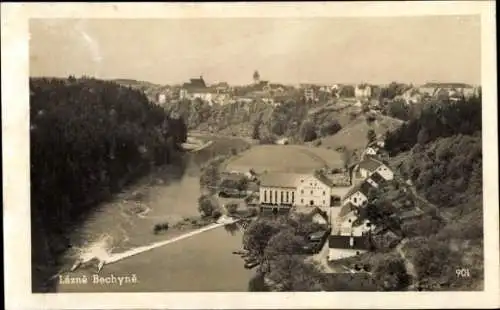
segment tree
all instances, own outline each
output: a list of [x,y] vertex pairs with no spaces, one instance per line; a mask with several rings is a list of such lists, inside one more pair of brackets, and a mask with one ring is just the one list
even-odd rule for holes
[[320,135],[323,136],[332,135],[336,133],[342,129],[342,128],[338,121],[336,120],[330,120],[320,127]]
[[347,171],[352,162],[353,158],[353,151],[351,150],[345,149],[342,153],[342,158],[344,169]]
[[397,291],[405,289],[409,285],[410,281],[410,277],[407,272],[404,262],[401,258],[391,258],[391,259],[380,262],[375,268],[373,272],[375,278],[379,283],[382,289],[386,291]]
[[217,209],[218,209],[214,202],[207,196],[201,196],[198,200],[198,210],[202,215],[204,217],[208,217],[212,216]]
[[248,287],[248,291],[253,292],[265,292],[269,291],[269,289],[266,284],[265,281],[265,274],[260,272],[256,272],[258,273],[254,274],[249,281]]
[[375,141],[376,139],[376,134],[374,130],[373,129],[369,129],[371,130],[368,130],[367,135],[368,144],[369,144]]
[[315,125],[310,121],[307,121],[303,122],[301,127],[300,130],[300,137],[302,141],[306,142],[311,141],[317,138],[316,129]]
[[259,140],[260,138],[260,126],[262,122],[261,117],[260,117],[253,123],[252,130],[252,139]]
[[238,207],[238,204],[236,203],[230,203],[225,206],[225,207],[228,213],[229,214],[233,214],[237,211]]
[[256,70],[255,70],[253,75],[253,79],[255,83],[258,83],[260,79],[260,75],[258,71]]
[[286,255],[301,254],[302,250],[302,247],[306,245],[305,238],[301,236],[296,235],[292,229],[285,229],[272,236],[269,241],[265,249],[265,254],[267,258],[275,258],[282,255]]
[[321,291],[323,288],[323,276],[319,269],[313,264],[304,262],[302,257],[294,255],[282,255],[279,259],[271,260],[270,263],[270,270],[267,276],[274,284],[274,290],[285,291]]
[[269,220],[262,219],[252,222],[247,229],[244,234],[243,239],[244,248],[258,256],[262,256],[267,245],[271,237],[275,234],[280,231],[280,226],[276,223]]

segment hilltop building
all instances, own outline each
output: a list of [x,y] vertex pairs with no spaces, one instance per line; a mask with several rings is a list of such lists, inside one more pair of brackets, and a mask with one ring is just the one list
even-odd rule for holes
[[372,93],[372,91],[371,86],[370,86],[367,84],[358,84],[360,85],[356,85],[354,92],[355,97],[358,98],[370,98]]

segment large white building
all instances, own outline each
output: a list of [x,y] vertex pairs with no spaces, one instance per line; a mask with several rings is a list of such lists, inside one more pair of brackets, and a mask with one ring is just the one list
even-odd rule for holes
[[329,179],[322,175],[317,173],[313,174],[274,173],[266,173],[260,177],[260,188],[259,192],[261,205],[275,205],[296,206],[329,207],[332,205],[332,190],[333,183]]

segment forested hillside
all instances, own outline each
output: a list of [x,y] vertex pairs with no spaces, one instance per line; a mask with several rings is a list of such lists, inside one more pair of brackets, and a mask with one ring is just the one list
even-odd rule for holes
[[[349,148],[349,142],[361,139],[364,147],[367,132],[370,128],[374,128],[376,132],[384,133],[388,130],[398,126],[401,122],[390,117],[374,113],[369,109],[356,106],[351,102],[341,99],[326,103],[308,104],[298,99],[291,99],[276,107],[266,103],[237,103],[220,106],[216,105],[210,106],[200,101],[182,101],[166,105],[167,110],[183,116],[189,128],[205,131],[210,130],[222,134],[229,135],[246,136],[265,141],[272,141],[280,137],[286,137],[297,143],[312,141],[320,138],[333,136],[344,128],[342,137],[332,141],[322,141],[331,148],[335,148],[343,146]],[[351,137],[351,127],[355,127],[353,137]],[[365,126],[358,126],[361,122]]]
[[186,140],[187,130],[182,118],[173,119],[161,108],[149,102],[142,92],[115,84],[117,83],[86,78],[80,79],[57,79],[31,78],[30,83],[31,202],[33,258],[34,272],[43,273],[47,271],[36,267],[40,264],[44,266],[56,265],[58,256],[69,246],[63,232],[111,193],[121,189],[125,184],[146,173],[153,166],[172,162],[180,144]]
[[[455,290],[482,289],[484,275],[483,238],[482,156],[481,123],[481,97],[475,97],[452,105],[446,102],[435,103],[424,109],[419,117],[411,120],[386,136],[386,147],[390,153],[398,159],[396,166],[403,177],[413,183],[419,195],[438,208],[439,212],[446,221],[445,226],[436,233],[429,236],[413,238],[407,243],[407,249],[418,275],[421,289],[436,289]],[[466,268],[471,272],[469,277],[457,277],[456,268]]]

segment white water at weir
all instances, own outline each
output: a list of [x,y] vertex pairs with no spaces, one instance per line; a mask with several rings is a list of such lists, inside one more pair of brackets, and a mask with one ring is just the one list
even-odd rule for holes
[[[165,245],[176,242],[213,229],[237,222],[239,220],[223,216],[215,223],[207,226],[190,232],[174,238],[154,243],[144,246],[137,247],[120,253],[112,253],[113,248],[111,247],[112,241],[110,236],[106,235],[99,240],[93,243],[86,248],[80,249],[77,262],[79,264],[84,264],[96,259],[99,261],[100,266],[113,263],[145,252]],[[76,263],[74,268],[76,268]]]

